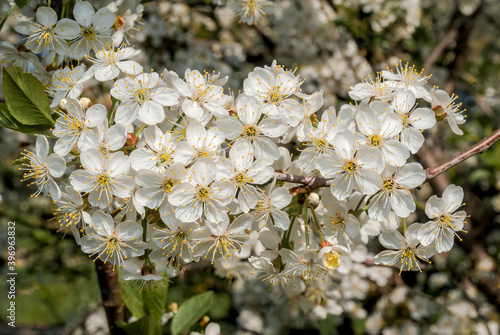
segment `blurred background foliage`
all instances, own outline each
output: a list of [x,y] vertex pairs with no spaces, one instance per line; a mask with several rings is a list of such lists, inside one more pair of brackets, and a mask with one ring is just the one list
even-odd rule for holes
[[[403,61],[433,74],[431,83],[457,95],[468,117],[463,136],[455,136],[444,123],[427,134],[427,140],[418,158],[425,167],[435,166],[462,151],[497,129],[500,122],[500,19],[500,2],[493,0],[274,0],[274,11],[257,24],[249,26],[239,22],[234,12],[224,6],[225,0],[184,0],[180,1],[153,1],[146,4],[138,32],[129,42],[141,49],[140,63],[159,71],[164,67],[182,75],[186,68],[219,72],[230,77],[228,85],[234,93],[242,88],[243,79],[256,66],[268,65],[274,60],[289,68],[295,68],[306,80],[302,87],[307,94],[323,89],[326,107],[349,102],[348,89],[367,76]],[[446,186],[453,183],[464,187],[467,213],[471,215],[462,243],[458,241],[450,252],[435,257],[422,273],[394,273],[386,280],[378,280],[368,267],[340,286],[351,295],[349,301],[339,299],[340,313],[322,318],[314,316],[303,301],[283,301],[283,296],[268,290],[267,286],[240,281],[231,271],[215,274],[203,265],[194,266],[169,285],[167,304],[180,304],[191,296],[210,290],[216,292],[214,306],[208,313],[211,320],[220,324],[223,333],[260,334],[296,333],[355,334],[498,334],[500,299],[500,144],[472,158],[422,187],[417,196],[424,203],[431,194],[440,195]],[[0,139],[1,162],[0,167],[0,265],[5,273],[7,221],[16,221],[17,253],[17,333],[76,334],[104,334],[106,325],[93,263],[81,252],[71,236],[56,232],[48,198],[30,198],[33,191],[20,181],[23,174],[11,165],[23,148],[34,143],[34,138],[2,129]],[[1,38],[19,46],[22,41],[12,28],[25,16],[31,17],[37,5],[46,5],[45,1],[33,1],[21,11],[16,10],[1,32]],[[111,104],[107,87],[86,93],[95,103]],[[7,309],[6,284],[0,285],[0,311]],[[0,1],[0,17],[12,6],[9,1]],[[369,241],[368,248],[376,253],[380,247],[377,241]],[[1,318],[0,333],[12,332]],[[108,1],[90,1],[99,9]],[[309,300],[322,298],[310,291]],[[52,1],[52,7],[60,6],[62,1]]]

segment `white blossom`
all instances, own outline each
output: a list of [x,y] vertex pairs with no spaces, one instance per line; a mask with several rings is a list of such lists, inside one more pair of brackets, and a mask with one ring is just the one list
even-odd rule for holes
[[101,8],[96,12],[91,4],[86,1],[79,1],[74,5],[73,14],[76,21],[80,25],[79,30],[67,27],[63,37],[73,36],[72,42],[68,54],[72,59],[80,59],[89,53],[90,49],[99,50],[106,49],[113,44],[111,36],[111,30],[115,21],[115,15],[106,8]]
[[85,192],[89,194],[88,198],[91,205],[96,206],[102,209],[108,208],[115,197],[122,198],[127,198],[131,195],[134,188],[134,180],[128,175],[130,166],[129,157],[125,156],[123,152],[117,152],[110,155],[106,159],[98,150],[90,149],[80,155],[81,164],[84,169],[74,171],[70,176],[70,182],[75,189],[80,192]]
[[33,181],[27,186],[36,185],[38,189],[34,194],[35,198],[41,193],[47,193],[53,200],[57,200],[61,197],[61,192],[60,188],[53,178],[61,177],[65,173],[66,167],[66,163],[63,157],[56,153],[49,154],[49,143],[45,136],[38,136],[36,142],[35,151],[33,152],[25,150],[22,154],[29,162],[24,164],[18,169],[26,171],[23,175],[22,181],[33,179]]
[[143,73],[133,78],[129,77],[116,81],[113,89],[111,89],[111,95],[115,98],[121,101],[116,113],[115,118],[115,122],[125,125],[131,124],[137,118],[141,121],[149,125],[154,125],[165,120],[164,106],[174,106],[178,101],[179,95],[175,90],[162,86],[159,75],[155,72],[150,73]]
[[144,142],[135,150],[130,155],[132,168],[138,171],[142,169],[147,169],[156,172],[162,172],[173,163],[175,143],[172,139],[172,134],[169,132],[162,132],[158,126],[150,126],[144,130]]
[[64,38],[64,29],[79,29],[79,24],[72,20],[66,19],[58,20],[56,12],[51,7],[41,7],[37,8],[36,17],[36,22],[26,21],[19,22],[14,29],[21,34],[28,36],[25,43],[26,48],[36,53],[49,52],[55,52],[60,55],[65,55],[69,49],[69,44]]
[[143,229],[138,223],[131,221],[120,222],[116,226],[112,216],[100,210],[93,213],[91,222],[86,230],[86,234],[81,240],[81,245],[82,251],[88,254],[95,259],[100,258],[104,263],[109,262],[115,266],[121,266],[127,258],[143,255],[146,244],[142,241]]
[[217,165],[209,159],[200,159],[191,166],[186,178],[172,188],[172,193],[167,196],[169,201],[175,208],[175,217],[182,221],[189,222],[198,220],[204,217],[209,221],[221,224],[229,219],[227,215],[227,206],[232,199],[233,187],[229,184],[216,179],[217,169]]
[[291,125],[296,126],[302,117],[303,113],[298,102],[293,97],[294,95],[301,96],[300,89],[302,82],[299,77],[294,75],[294,73],[279,66],[273,61],[271,67],[262,68],[256,67],[253,72],[250,72],[247,79],[243,83],[244,89],[244,93],[249,96],[253,97],[258,101],[263,113],[269,116],[278,117],[285,117],[287,121]]
[[380,152],[383,162],[393,166],[400,166],[405,164],[410,155],[408,147],[399,141],[397,137],[403,128],[403,122],[396,114],[390,113],[383,115],[377,115],[373,109],[369,108],[365,108],[355,116],[358,127],[364,138],[359,145],[373,148]]
[[344,200],[351,195],[353,190],[358,190],[365,194],[371,195],[381,188],[382,184],[382,180],[380,176],[376,171],[380,165],[381,159],[380,152],[374,148],[360,147],[353,134],[349,130],[336,135],[333,141],[334,145],[334,151],[330,154],[323,154],[316,162],[316,166],[324,177],[329,178],[334,178],[330,187],[332,193],[338,200]]
[[440,118],[445,118],[453,132],[458,135],[463,135],[463,131],[457,126],[465,123],[465,116],[457,110],[461,107],[461,103],[457,104],[456,105],[455,100],[459,97],[453,94],[450,98],[448,92],[434,88],[430,92],[431,99],[432,109],[436,114]]
[[62,99],[67,97],[71,99],[75,99],[79,98],[83,91],[83,83],[87,82],[94,74],[92,69],[85,70],[85,65],[83,64],[74,67],[66,67],[55,72],[52,77],[52,84],[49,89],[54,93],[54,95],[51,107],[57,106]]
[[210,258],[213,264],[215,258],[222,258],[226,263],[229,257],[237,257],[237,252],[249,238],[249,235],[247,231],[251,227],[254,217],[249,214],[244,214],[239,216],[230,223],[229,220],[219,223],[207,222],[207,226],[210,230],[211,234],[200,242],[200,249],[204,255],[205,254],[204,258]]
[[456,232],[462,231],[467,216],[465,211],[457,211],[463,204],[464,191],[460,186],[450,185],[444,190],[442,198],[433,195],[427,202],[425,207],[425,211],[428,217],[432,220],[422,226],[418,233],[418,237],[424,246],[434,246],[438,253],[449,251],[452,247],[454,243],[454,235],[461,239]]
[[266,117],[262,118],[262,112],[254,98],[242,97],[236,102],[236,110],[238,118],[232,117],[221,118],[217,120],[217,124],[227,139],[232,141],[232,147],[235,150],[245,152],[250,148],[255,158],[262,158],[274,160],[279,156],[279,150],[276,144],[270,138],[279,137],[285,133],[288,127],[281,119],[273,117]]
[[120,72],[122,72],[127,75],[138,75],[143,71],[143,67],[136,62],[128,59],[137,56],[140,52],[140,50],[136,50],[131,47],[126,47],[122,45],[118,50],[109,47],[95,52],[95,59],[88,57],[93,63],[94,76],[97,80],[102,81],[112,80],[119,76]]
[[91,128],[95,127],[102,123],[106,118],[107,112],[106,108],[100,104],[94,105],[90,107],[85,111],[82,110],[82,105],[78,100],[68,99],[66,105],[67,114],[59,112],[60,117],[56,121],[55,127],[53,131],[54,135],[59,138],[54,147],[54,151],[60,155],[64,156],[70,152],[77,143],[78,147],[81,151],[84,143],[81,139],[83,134]]
[[432,128],[436,122],[435,115],[431,109],[423,107],[415,108],[416,102],[416,96],[410,91],[399,91],[392,101],[391,105],[394,111],[403,121],[403,130],[401,131],[400,138],[401,142],[407,145],[411,153],[416,154],[424,142],[424,137],[422,133],[423,130]]
[[409,163],[397,169],[391,166],[387,166],[381,174],[383,180],[382,185],[382,189],[372,199],[368,207],[368,213],[371,218],[382,221],[388,218],[391,209],[400,217],[405,218],[415,211],[416,207],[411,190],[421,185],[426,180],[426,174],[421,165],[417,163]]
[[259,198],[259,192],[257,188],[251,184],[259,185],[263,184],[273,177],[274,171],[271,165],[271,161],[260,159],[254,161],[253,156],[247,153],[241,152],[231,149],[229,155],[229,159],[223,159],[222,166],[223,166],[219,172],[220,176],[234,187],[234,196],[237,192],[238,203],[241,210],[246,213],[257,205]]
[[213,114],[218,117],[227,116],[228,112],[225,105],[229,102],[229,97],[223,93],[223,87],[214,83],[215,79],[210,79],[207,74],[203,75],[197,70],[186,69],[185,74],[185,81],[178,78],[172,79],[172,86],[180,93],[181,109],[188,117],[199,120],[205,119],[208,115]]
[[394,265],[400,269],[400,272],[405,271],[421,271],[419,259],[429,263],[429,258],[435,254],[435,249],[433,248],[420,245],[420,240],[417,235],[422,226],[421,224],[412,224],[407,229],[404,236],[404,238],[398,230],[389,230],[382,233],[379,237],[380,243],[386,248],[392,250],[385,250],[376,255],[374,259],[375,264]]

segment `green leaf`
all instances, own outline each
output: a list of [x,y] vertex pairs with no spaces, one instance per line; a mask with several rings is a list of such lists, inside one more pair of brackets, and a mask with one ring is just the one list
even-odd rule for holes
[[144,334],[153,335],[161,335],[161,319],[153,316],[147,315],[134,322],[127,324],[121,320],[116,323],[119,328],[123,329],[132,335],[140,335]]
[[338,322],[334,316],[332,315],[328,315],[327,318],[323,319],[319,321],[317,327],[319,331],[320,335],[329,335],[338,334],[337,328],[338,326]]
[[147,314],[149,315],[157,317],[161,319],[165,309],[165,305],[167,297],[168,288],[160,284],[152,291],[142,291],[144,304]]
[[146,311],[142,294],[139,290],[128,283],[124,283],[126,284],[122,284],[122,290],[121,295],[125,305],[130,312],[135,317],[139,319],[146,315]]
[[158,284],[154,291],[143,291],[141,292],[136,288],[129,284],[122,284],[122,291],[121,295],[127,309],[131,312],[133,316],[139,319],[147,315],[161,318],[164,312],[167,296],[168,288],[162,284]]
[[4,127],[20,132],[28,134],[43,135],[50,137],[54,137],[50,131],[50,125],[38,125],[34,126],[24,125],[18,122],[10,113],[5,103],[0,103],[0,127]]
[[228,293],[214,293],[214,301],[212,306],[208,312],[208,316],[212,319],[223,319],[229,316],[231,308],[231,299]]
[[22,8],[28,4],[31,0],[15,0],[15,4],[20,8]]
[[172,335],[177,335],[182,333],[186,331],[207,313],[213,303],[214,297],[213,299],[214,293],[211,291],[205,293],[197,295],[191,298],[185,302],[181,305],[178,311],[173,318],[171,326],[171,331]]
[[3,74],[3,88],[7,107],[13,117],[23,125],[39,125],[56,124],[52,117],[49,101],[42,84],[36,77],[28,73],[24,73],[21,68],[16,67],[5,68]]

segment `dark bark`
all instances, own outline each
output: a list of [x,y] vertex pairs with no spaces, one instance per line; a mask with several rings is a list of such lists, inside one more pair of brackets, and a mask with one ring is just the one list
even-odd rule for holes
[[124,303],[121,297],[121,288],[118,275],[118,271],[115,271],[113,266],[110,262],[105,263],[96,258],[95,262],[99,285],[100,287],[103,307],[105,308],[107,318],[110,332],[113,335],[123,335],[127,334],[124,330],[116,326],[116,321],[125,321],[125,313]]

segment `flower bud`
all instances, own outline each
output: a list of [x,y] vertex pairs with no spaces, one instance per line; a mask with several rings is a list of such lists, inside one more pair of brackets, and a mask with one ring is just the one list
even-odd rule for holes
[[127,139],[125,145],[126,146],[135,147],[137,142],[137,137],[132,133],[127,133]]
[[174,302],[168,305],[168,306],[170,310],[174,313],[176,313],[178,310],[178,304]]
[[93,105],[92,101],[88,98],[82,97],[79,101],[83,109],[85,110],[92,106]]
[[317,193],[313,192],[312,192],[308,195],[307,200],[307,202],[309,206],[311,206],[315,208],[319,205],[320,199],[319,195]]
[[199,326],[203,327],[209,323],[210,322],[210,318],[206,315],[204,315],[200,321],[199,324]]
[[67,104],[67,99],[63,98],[64,99],[61,99],[58,105],[59,109],[65,112],[67,112],[66,106]]

